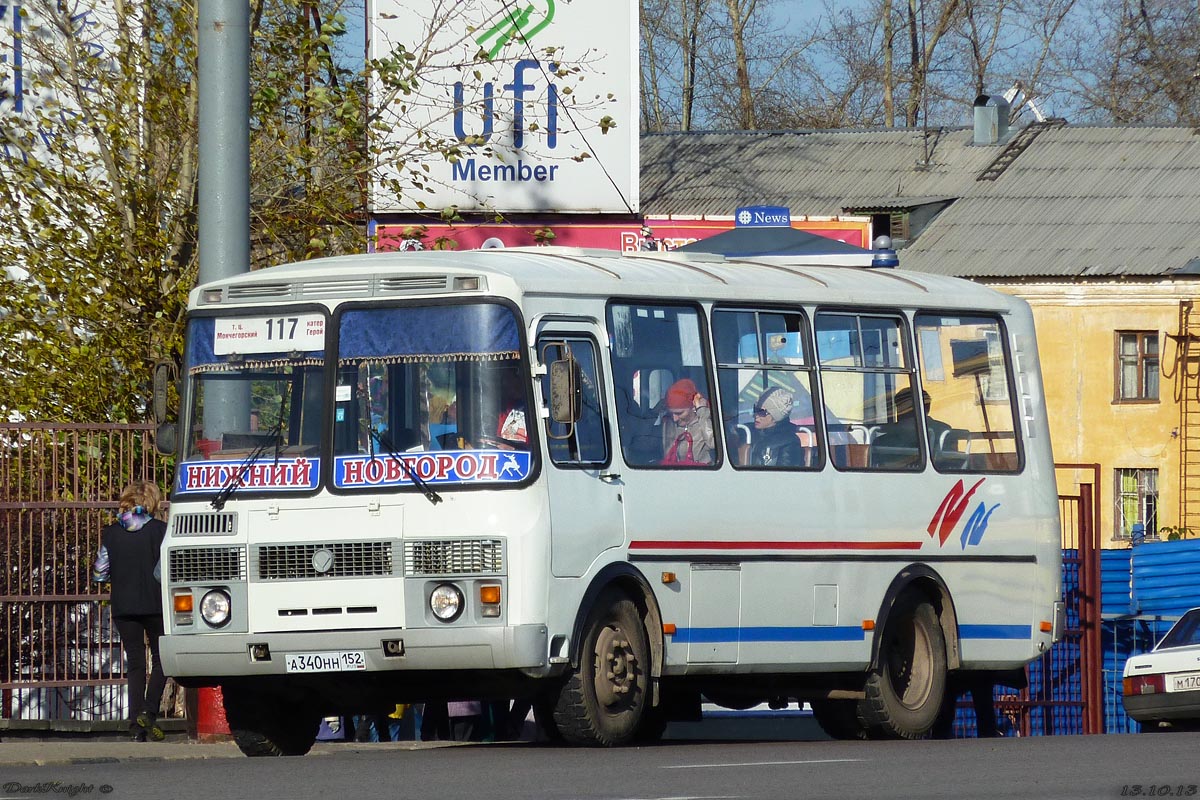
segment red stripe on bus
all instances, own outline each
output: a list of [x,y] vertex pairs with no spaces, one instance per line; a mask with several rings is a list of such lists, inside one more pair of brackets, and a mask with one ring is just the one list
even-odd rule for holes
[[632,550],[662,549],[669,550],[692,549],[733,550],[813,550],[836,549],[869,550],[916,550],[921,548],[923,542],[917,541],[863,542],[853,541],[754,541],[750,542],[689,540],[681,541],[649,541],[632,541],[628,548]]

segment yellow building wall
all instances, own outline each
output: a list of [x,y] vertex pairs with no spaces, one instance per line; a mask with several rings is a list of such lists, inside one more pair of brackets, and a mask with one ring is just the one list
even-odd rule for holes
[[[990,284],[997,289],[1029,301],[1035,320],[1055,463],[1099,464],[1099,540],[1104,547],[1124,547],[1128,539],[1115,538],[1117,513],[1116,469],[1158,469],[1158,527],[1178,525],[1179,508],[1179,441],[1180,407],[1175,400],[1174,379],[1163,377],[1174,369],[1175,343],[1165,335],[1177,332],[1180,301],[1194,296],[1194,285],[1163,281],[1150,283],[1107,281],[1082,284]],[[1157,331],[1159,335],[1160,370],[1158,402],[1116,403],[1116,331]],[[1092,480],[1092,472],[1059,470],[1059,493],[1076,494],[1078,482]]]

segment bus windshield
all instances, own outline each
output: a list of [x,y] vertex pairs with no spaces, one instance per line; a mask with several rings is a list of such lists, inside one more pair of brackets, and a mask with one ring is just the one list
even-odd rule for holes
[[191,387],[184,446],[184,463],[178,473],[177,492],[218,492],[234,486],[248,490],[312,490],[318,485],[324,399],[324,314],[307,312],[281,317],[194,318],[190,322],[185,366]]
[[340,314],[336,379],[333,487],[351,490],[411,486],[414,474],[421,484],[517,483],[530,475],[529,370],[520,353],[519,327],[514,313],[495,302],[451,305],[357,308]]

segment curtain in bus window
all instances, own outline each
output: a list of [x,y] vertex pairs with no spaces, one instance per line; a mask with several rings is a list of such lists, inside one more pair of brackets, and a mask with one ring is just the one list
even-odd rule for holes
[[509,309],[501,305],[480,303],[468,305],[363,309],[342,313],[339,329],[339,364],[368,359],[396,364],[407,361],[458,360],[476,360],[518,357],[520,339],[517,320]]
[[1021,465],[1021,450],[1009,388],[1010,358],[1004,343],[1004,331],[997,319],[977,315],[923,314],[916,317],[917,337],[924,393],[926,422],[934,466],[941,471],[1018,471]]

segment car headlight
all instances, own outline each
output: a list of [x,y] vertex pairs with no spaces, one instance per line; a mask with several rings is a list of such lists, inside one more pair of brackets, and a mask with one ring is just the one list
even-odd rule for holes
[[441,584],[431,592],[429,601],[430,609],[435,617],[442,622],[452,622],[460,616],[464,607],[464,598],[462,592],[455,586],[451,584]]
[[200,615],[211,627],[221,627],[229,621],[231,612],[231,600],[228,594],[222,590],[211,590],[204,595],[200,603]]

